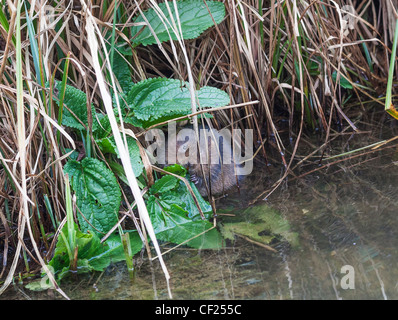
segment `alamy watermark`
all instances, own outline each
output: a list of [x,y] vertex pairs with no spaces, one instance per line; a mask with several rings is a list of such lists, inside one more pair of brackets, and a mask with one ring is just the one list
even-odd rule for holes
[[355,271],[353,266],[349,265],[344,265],[343,267],[342,265],[340,272],[345,275],[341,277],[340,284],[341,288],[345,290],[348,289],[355,289]]
[[146,150],[152,162],[162,165],[180,164],[185,165],[207,164],[236,165],[237,175],[249,175],[253,169],[253,129],[245,129],[243,134],[242,129],[235,129],[232,131],[226,128],[221,130],[217,130],[213,128],[199,126],[198,137],[193,127],[184,127],[177,129],[176,122],[169,122],[166,134],[163,130],[157,129],[151,129],[145,135],[145,140],[150,143]]

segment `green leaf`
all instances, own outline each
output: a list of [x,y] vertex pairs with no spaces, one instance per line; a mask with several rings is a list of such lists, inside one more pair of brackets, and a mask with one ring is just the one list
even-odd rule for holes
[[130,69],[128,64],[126,61],[116,49],[113,59],[113,66],[112,70],[121,87],[122,91],[128,93],[131,88],[133,84]]
[[[339,83],[343,88],[348,89],[353,89],[353,87],[351,83],[342,75],[340,75],[340,78]],[[332,80],[336,82],[337,78],[337,71],[334,71],[332,75]]]
[[65,173],[69,174],[71,180],[71,184],[77,198],[77,205],[79,210],[77,215],[80,227],[83,232],[101,233],[105,234],[118,222],[118,212],[121,200],[121,193],[116,179],[112,171],[108,169],[104,163],[96,159],[86,157],[81,163],[74,160],[68,161],[64,168]]
[[[78,248],[77,265],[77,269],[79,273],[88,272],[92,270],[97,270],[93,267],[91,267],[87,264],[86,260],[91,257],[102,253],[104,245],[100,243],[100,239],[94,234],[87,234],[81,232],[76,224],[74,224],[74,230],[76,237],[76,247]],[[49,265],[53,270],[59,280],[66,276],[69,272],[71,262],[67,253],[67,245],[64,240],[68,238],[68,227],[66,224],[62,229],[56,245],[53,258],[50,260]]]
[[217,229],[210,229],[214,226],[209,221],[203,220],[198,220],[194,221],[188,217],[188,212],[182,207],[183,203],[175,197],[156,198],[155,196],[151,195],[147,202],[147,206],[156,235],[159,240],[168,241],[179,244],[202,233],[203,231],[208,231],[192,240],[187,242],[186,245],[196,248],[209,249],[219,249],[222,245],[222,238]]
[[160,180],[159,178],[150,189],[150,193],[153,194],[162,193],[174,189],[179,181],[178,179],[170,175],[165,175],[167,176],[163,176]]
[[[157,78],[152,78],[140,82],[134,85],[128,94],[127,98],[127,102],[132,112],[127,115],[125,121],[144,128],[148,127],[151,125],[182,116],[187,115],[191,113],[191,96],[188,88],[188,84],[177,79]],[[228,105],[230,100],[227,93],[216,88],[210,87],[204,87],[196,91],[197,97],[199,101],[200,107],[204,108],[208,107],[213,108]]]
[[111,137],[106,137],[99,140],[96,140],[96,142],[102,153],[105,154],[109,153],[112,154],[116,154],[115,150],[115,146],[114,143],[111,142]]
[[[125,254],[122,243],[120,235],[116,234],[110,236],[105,242],[104,250],[100,254],[93,256],[88,260],[90,265],[96,270],[104,270],[110,263],[114,263],[125,260]],[[130,238],[131,247],[131,251],[133,255],[140,251],[143,247],[143,243],[137,231],[133,231],[128,233]]]
[[[65,108],[61,109],[63,113],[62,118],[62,125],[79,130],[84,130],[84,126],[79,122],[81,121],[88,128],[87,98],[86,94],[82,91],[69,85],[66,85],[63,103],[73,112],[73,114]],[[107,116],[100,113],[96,113],[93,105],[91,105],[91,109],[93,120],[93,125],[92,129],[94,134],[95,139],[103,138],[110,134],[111,130],[109,119]],[[62,81],[54,81],[54,86],[53,99],[60,105],[59,95],[62,90]]]
[[[127,135],[126,139],[131,163],[133,171],[136,177],[140,176],[143,170],[144,166],[141,157],[139,147],[135,139]],[[107,137],[97,141],[97,143],[101,149],[102,153],[110,153],[115,154],[120,157],[119,153],[117,149],[114,137]]]
[[185,177],[187,172],[187,169],[179,164],[175,164],[168,166],[164,168],[165,171],[176,174],[180,176]]
[[[84,273],[92,271],[102,271],[112,263],[125,260],[125,256],[123,247],[120,236],[117,234],[112,235],[103,243],[101,243],[99,237],[94,234],[90,234],[82,233],[78,228],[76,224],[74,224],[74,229],[76,233],[76,245],[78,249],[77,262],[77,273]],[[57,242],[53,258],[50,260],[49,265],[52,269],[58,280],[60,280],[70,273],[70,266],[71,262],[67,253],[67,247],[63,239],[68,239],[68,227],[65,225],[62,230],[64,237],[60,235]],[[141,239],[136,231],[129,232],[131,250],[133,255],[140,251],[143,245]],[[32,284],[30,289],[37,290],[37,285]]]
[[[68,127],[80,130],[84,129],[83,125],[76,119],[78,119],[84,124],[88,127],[87,101],[87,95],[82,91],[69,85],[66,85],[64,98],[63,103],[65,105],[76,115],[76,117],[70,112],[65,108],[63,108],[62,124]],[[61,91],[62,82],[58,81],[54,81],[54,89],[53,98],[59,103],[59,96],[58,96]],[[93,121],[93,131],[97,130],[97,121]],[[94,119],[95,114],[95,110],[93,105],[91,105],[91,111]]]
[[[186,245],[196,248],[211,249],[220,248],[222,245],[222,237],[209,221],[202,219],[198,209],[189,191],[184,182],[170,175],[166,175],[156,181],[149,191],[150,195],[146,203],[157,238],[164,241],[168,241],[179,244],[184,242],[191,238],[195,238],[187,242]],[[210,217],[212,212],[210,204],[203,199],[196,188],[194,184],[190,184],[197,198],[200,206],[204,214]],[[174,166],[171,166],[172,169],[178,169]]]
[[[192,219],[201,219],[201,216],[193,197],[184,183],[181,181],[176,190],[176,192],[179,196],[180,200],[185,203],[186,209],[188,212],[188,216]],[[213,213],[211,205],[202,197],[198,190],[193,182],[191,182],[188,175],[188,181],[195,195],[201,209],[206,218],[210,218]]]
[[[225,15],[225,7],[222,2],[212,1],[206,1],[209,11],[202,0],[186,0],[176,2],[178,15],[181,26],[181,32],[179,28],[178,33],[182,32],[183,39],[192,39],[196,38],[203,32],[210,27],[214,25],[213,19],[218,24],[222,21]],[[158,5],[161,11],[164,15],[159,16],[157,12],[152,8],[143,13],[145,16],[159,40],[161,42],[172,40],[177,40],[177,37],[172,28],[173,22],[166,3],[159,3]],[[142,32],[138,34],[142,26],[133,26],[131,30],[132,35],[139,35],[135,38],[131,41],[136,44],[148,45],[155,44],[156,40],[148,27],[145,27]],[[167,1],[168,5],[172,14],[174,21],[178,28],[178,21],[173,1]],[[133,21],[136,23],[145,22],[144,17],[140,15]],[[210,9],[211,15],[209,14]]]
[[93,114],[93,122],[97,125],[93,126],[93,133],[94,139],[100,139],[108,136],[111,134],[112,130],[108,116],[100,113],[95,113],[97,114]]

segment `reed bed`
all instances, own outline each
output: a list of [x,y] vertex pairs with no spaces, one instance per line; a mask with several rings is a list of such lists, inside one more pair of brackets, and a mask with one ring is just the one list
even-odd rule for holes
[[[398,0],[376,1],[365,0],[305,1],[225,0],[226,16],[221,23],[209,29],[197,39],[171,42],[134,48],[132,56],[127,57],[133,82],[154,77],[173,78],[188,81],[194,87],[210,85],[226,91],[230,97],[230,105],[243,105],[235,108],[220,108],[212,122],[217,127],[250,128],[254,130],[255,147],[267,162],[269,152],[277,153],[285,174],[270,189],[269,194],[292,172],[292,166],[297,163],[296,154],[303,134],[318,135],[322,143],[316,151],[322,155],[334,134],[340,132],[361,132],[357,121],[366,121],[374,111],[384,111],[388,80],[390,76],[389,99],[394,102],[397,65],[390,67],[395,57],[390,62],[394,38],[398,4]],[[128,42],[132,18],[147,9],[155,6],[156,2],[151,0],[127,1],[43,1],[1,0],[0,5],[0,254],[0,295],[17,276],[23,278],[40,271],[51,257],[58,228],[66,216],[68,199],[63,168],[66,156],[65,150],[82,150],[74,136],[61,125],[62,111],[54,103],[46,83],[55,79],[65,81],[86,93],[88,107],[93,103],[98,111],[106,115],[111,103],[110,93],[118,84],[103,76],[112,73],[112,60],[103,49],[111,32],[113,41],[122,40]],[[131,177],[131,183],[143,225],[137,225],[155,241],[137,182]],[[134,128],[134,134],[139,136],[142,129]],[[117,146],[123,151],[123,144],[121,139]]]

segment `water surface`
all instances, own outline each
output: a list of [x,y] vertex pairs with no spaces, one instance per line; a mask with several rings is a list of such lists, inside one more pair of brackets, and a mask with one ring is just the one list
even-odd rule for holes
[[[362,151],[362,155],[321,169],[311,158],[293,171],[296,177],[291,175],[264,201],[265,194],[253,203],[264,190],[271,190],[272,183],[278,180],[283,171],[278,163],[278,155],[269,154],[272,165],[267,167],[257,164],[255,173],[246,179],[239,193],[233,192],[216,203],[220,211],[234,214],[236,219],[244,220],[244,211],[249,207],[276,210],[290,225],[291,231],[298,235],[299,246],[293,246],[282,237],[271,243],[272,250],[244,237],[236,236],[234,241],[227,240],[225,248],[218,250],[197,250],[179,247],[164,256],[171,278],[171,288],[174,299],[398,299],[398,197],[398,154],[397,147],[390,143],[376,151]],[[105,272],[82,276],[61,286],[71,299],[167,299],[167,289],[162,271],[157,260],[150,264],[145,253],[136,258],[135,280],[131,282],[124,262],[110,266]],[[384,136],[373,134],[346,135],[336,138],[327,153],[336,154],[349,151],[394,136],[393,131]],[[54,291],[32,292],[19,285],[14,285],[1,299],[54,299],[61,298]],[[345,267],[350,270],[354,280],[348,282]],[[298,156],[308,154],[309,149],[299,149]],[[231,221],[234,217],[221,215],[218,219]],[[321,145],[322,141],[311,141],[308,146]],[[354,288],[344,287],[348,283]]]

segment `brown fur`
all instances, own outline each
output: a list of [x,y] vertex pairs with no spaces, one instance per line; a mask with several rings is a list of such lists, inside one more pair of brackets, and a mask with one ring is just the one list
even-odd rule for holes
[[[232,157],[232,150],[230,145],[222,143],[218,144],[214,142],[214,138],[209,132],[208,136],[207,151],[204,142],[199,145],[201,156],[198,151],[197,154],[190,154],[190,150],[196,145],[196,139],[190,139],[187,141],[176,141],[176,163],[182,164],[187,168],[192,181],[196,186],[202,196],[207,196],[210,189],[212,195],[218,195],[223,194],[232,187],[238,185],[241,177],[236,175],[236,169]],[[179,158],[183,157],[191,156],[188,163],[180,163]],[[227,159],[231,158],[229,163],[223,163],[222,159]],[[220,136],[216,131],[215,136],[218,142]],[[205,159],[211,159],[208,161]]]

